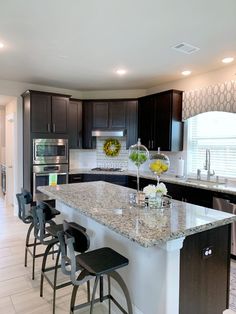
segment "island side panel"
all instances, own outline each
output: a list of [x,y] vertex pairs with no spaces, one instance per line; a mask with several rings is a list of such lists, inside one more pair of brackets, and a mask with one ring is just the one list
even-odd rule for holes
[[[230,250],[231,234],[230,236],[231,225],[226,225],[186,237],[183,247],[181,251],[180,266],[180,314],[222,314],[225,309],[228,308],[229,288],[230,260]],[[203,258],[203,250],[208,247],[212,248],[213,255],[207,258]]]
[[[91,240],[90,249],[93,249],[105,246],[111,247],[128,258],[129,260],[129,265],[118,271],[124,279],[128,287],[133,305],[133,314],[178,314],[178,311],[170,312],[166,304],[168,297],[167,291],[168,265],[168,257],[170,253],[165,250],[167,249],[157,247],[145,248],[118,234],[108,228],[88,217],[80,213],[79,211],[57,201],[57,209],[61,211],[61,215],[56,217],[57,221],[61,223],[63,219],[76,222],[86,227]],[[119,295],[118,291],[113,289],[116,298],[123,304],[123,296]],[[179,258],[179,250],[178,249],[174,257],[174,252],[170,252],[173,259]],[[175,286],[174,279],[173,277],[173,286]],[[176,289],[175,294],[178,293],[178,289]],[[112,311],[112,313],[118,313],[120,312]]]

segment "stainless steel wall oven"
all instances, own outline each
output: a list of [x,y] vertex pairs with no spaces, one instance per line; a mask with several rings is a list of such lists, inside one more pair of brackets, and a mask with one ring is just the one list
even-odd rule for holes
[[69,162],[68,153],[68,139],[33,139],[33,194],[36,199],[36,193],[41,193],[36,189],[40,186],[45,186],[49,185],[52,177],[57,178],[55,184],[64,184],[68,183]]

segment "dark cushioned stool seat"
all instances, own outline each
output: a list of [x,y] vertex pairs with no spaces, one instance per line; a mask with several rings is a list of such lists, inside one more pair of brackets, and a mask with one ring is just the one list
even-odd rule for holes
[[55,224],[57,225],[52,225],[45,228],[45,229],[51,236],[56,237],[57,237],[57,233],[63,231],[63,224]]
[[124,266],[128,265],[129,262],[128,259],[118,253],[112,249],[107,247],[103,248],[84,253],[81,254],[76,256],[76,262],[89,272],[92,275],[99,275],[106,274]]

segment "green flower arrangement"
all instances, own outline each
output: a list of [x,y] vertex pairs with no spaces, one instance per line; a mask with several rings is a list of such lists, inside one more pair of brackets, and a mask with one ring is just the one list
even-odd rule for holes
[[103,147],[103,150],[106,155],[107,156],[111,157],[115,157],[118,156],[121,148],[121,144],[120,143],[117,139],[110,138],[106,140]]

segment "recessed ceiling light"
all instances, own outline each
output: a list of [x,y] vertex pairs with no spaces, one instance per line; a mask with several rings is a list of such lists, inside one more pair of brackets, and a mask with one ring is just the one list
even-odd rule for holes
[[187,76],[191,74],[191,71],[189,70],[184,70],[186,71],[182,71],[181,74],[185,76]]
[[128,72],[124,69],[120,69],[116,70],[116,73],[119,75],[123,75],[127,73]]
[[232,57],[225,57],[227,58],[223,58],[222,61],[222,62],[228,64],[226,63],[230,63],[234,61],[234,58]]
[[0,49],[4,48],[4,45],[1,41],[0,44]]

